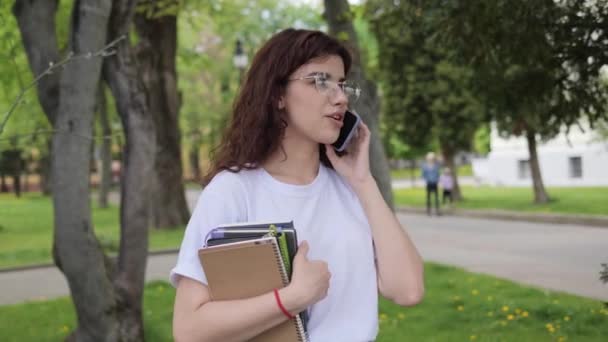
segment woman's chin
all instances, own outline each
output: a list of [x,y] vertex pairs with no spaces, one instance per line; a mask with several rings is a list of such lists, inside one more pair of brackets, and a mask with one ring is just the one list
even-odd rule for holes
[[319,139],[319,142],[323,144],[332,144],[338,140],[339,136],[339,131],[337,132],[332,132],[329,134],[325,135]]

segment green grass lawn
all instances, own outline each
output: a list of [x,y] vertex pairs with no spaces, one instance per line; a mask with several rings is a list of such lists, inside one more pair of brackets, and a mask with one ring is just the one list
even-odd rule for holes
[[[51,263],[51,248],[53,232],[53,223],[52,200],[39,194],[28,193],[17,199],[13,194],[0,194],[0,268],[40,263]],[[117,251],[119,243],[119,214],[118,207],[112,206],[106,209],[102,209],[93,204],[93,221],[96,233],[106,251],[111,253]],[[183,228],[167,230],[152,230],[150,237],[150,250],[154,250],[179,247],[183,234]]]
[[[424,341],[571,341],[604,341],[608,333],[608,310],[602,302],[518,285],[511,282],[483,275],[470,273],[459,269],[428,263],[426,267],[426,295],[423,303],[411,308],[402,308],[382,299],[379,308],[380,330],[377,342]],[[75,318],[69,297],[55,300],[0,307],[0,329],[3,333],[2,341],[56,341],[64,339],[75,326]],[[174,289],[165,282],[153,282],[146,287],[144,305],[145,333],[148,341],[170,341]]]
[[[398,179],[410,179],[412,176],[412,169],[392,169],[391,172],[391,177],[393,180]],[[464,165],[459,167],[458,168],[458,176],[473,176],[471,165]],[[421,178],[421,172],[420,168],[413,169],[414,177]]]
[[[496,209],[535,212],[560,213],[569,214],[608,215],[608,187],[552,188],[547,189],[552,200],[549,204],[537,205],[532,203],[533,199],[532,189],[528,187],[521,188],[507,187],[463,187],[462,190],[465,200],[454,207],[468,209]],[[398,189],[394,191],[396,205],[424,207],[426,198],[425,189],[421,188]]]

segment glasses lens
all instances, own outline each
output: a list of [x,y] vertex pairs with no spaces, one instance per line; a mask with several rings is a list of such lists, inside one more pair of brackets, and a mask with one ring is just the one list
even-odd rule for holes
[[350,102],[356,101],[359,97],[361,92],[361,90],[356,83],[348,81],[349,82],[346,82],[342,83],[342,88],[344,92],[347,96]]
[[357,84],[353,82],[349,81],[342,82],[338,83],[333,82],[323,77],[314,77],[316,88],[320,93],[329,96],[335,96],[336,92],[341,89],[347,97],[350,102],[354,102],[359,98],[361,91]]

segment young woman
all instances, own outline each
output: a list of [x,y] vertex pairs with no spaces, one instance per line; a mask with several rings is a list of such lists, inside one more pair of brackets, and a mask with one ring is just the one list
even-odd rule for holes
[[[414,305],[423,298],[423,261],[407,234],[384,201],[369,168],[370,130],[363,124],[356,140],[352,141],[347,154],[339,158],[330,146],[338,137],[349,102],[357,99],[360,90],[346,79],[351,63],[351,55],[338,41],[321,32],[287,29],[273,36],[256,54],[233,110],[232,120],[221,144],[217,150],[204,188],[185,233],[177,264],[171,273],[171,281],[177,289],[173,325],[175,340],[180,341],[240,341],[249,339],[289,318],[281,309],[279,303],[292,315],[309,308],[308,334],[311,341],[370,341],[376,338],[378,326],[377,292],[401,305]],[[220,224],[243,222],[276,222],[294,220],[301,244],[294,260],[292,279],[289,285],[279,290],[279,299],[271,292],[252,298],[230,301],[211,301],[204,274],[197,253],[208,231]]]

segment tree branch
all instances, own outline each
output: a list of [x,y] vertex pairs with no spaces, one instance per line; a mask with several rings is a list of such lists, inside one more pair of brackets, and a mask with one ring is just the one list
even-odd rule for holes
[[23,88],[11,105],[8,111],[4,115],[2,122],[0,122],[0,135],[1,135],[8,120],[17,107],[22,101],[25,93],[35,86],[42,78],[50,74],[55,70],[66,65],[70,62],[77,59],[84,58],[89,59],[97,57],[104,58],[115,54],[117,52],[112,48],[127,36],[122,35],[108,44],[98,51],[94,52],[90,52],[74,55],[73,52],[69,52],[63,59],[56,63],[50,62],[49,67],[36,77],[27,87]]

